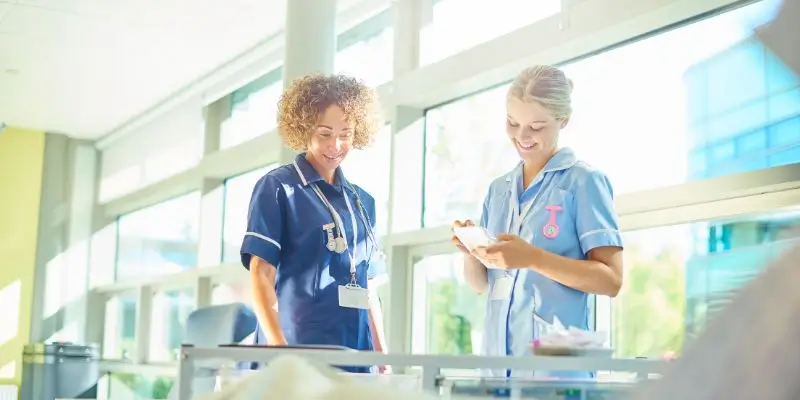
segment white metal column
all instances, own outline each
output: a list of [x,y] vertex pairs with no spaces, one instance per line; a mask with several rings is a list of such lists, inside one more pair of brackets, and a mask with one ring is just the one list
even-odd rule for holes
[[[416,187],[407,184],[410,180],[405,176],[416,175],[418,171],[413,167],[409,170],[404,154],[412,154],[407,147],[411,145],[418,151],[422,151],[422,147],[416,145],[421,137],[423,110],[398,106],[393,110],[391,132],[391,156],[388,227],[391,239],[393,231],[406,228],[400,224],[408,208],[412,208],[411,214],[421,215],[421,186],[416,178]],[[408,247],[403,245],[397,246],[389,241],[388,246],[389,297],[387,303],[388,319],[386,328],[389,351],[393,353],[407,353],[411,352],[412,272],[409,264]],[[394,33],[393,47],[394,57],[393,74],[395,79],[417,68],[419,64],[419,40],[424,0],[397,0],[392,2]],[[401,207],[404,213],[394,212]]]
[[[293,0],[287,2],[285,30],[284,62],[283,71],[283,83],[285,88],[295,79],[311,73],[331,74],[334,69],[334,59],[336,51],[336,31],[335,26],[337,9],[335,0]],[[295,155],[293,151],[283,147],[280,153],[279,162],[283,164],[291,162]]]

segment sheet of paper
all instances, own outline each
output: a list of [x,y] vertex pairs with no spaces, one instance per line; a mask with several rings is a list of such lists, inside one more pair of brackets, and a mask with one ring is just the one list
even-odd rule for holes
[[480,227],[471,226],[469,227],[464,227],[454,228],[454,233],[456,236],[468,250],[473,251],[479,247],[485,247],[494,242],[496,240],[485,229]]

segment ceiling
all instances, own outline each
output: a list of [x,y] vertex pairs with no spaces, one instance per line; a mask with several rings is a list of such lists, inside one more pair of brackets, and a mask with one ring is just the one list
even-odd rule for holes
[[67,134],[75,138],[97,139],[118,127],[282,29],[286,0],[0,0],[0,120],[6,124]]

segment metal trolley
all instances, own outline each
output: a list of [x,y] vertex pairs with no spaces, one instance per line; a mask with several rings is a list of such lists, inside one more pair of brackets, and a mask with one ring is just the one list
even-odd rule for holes
[[[632,359],[617,359],[605,357],[570,357],[552,356],[500,357],[432,355],[389,355],[367,352],[343,351],[332,351],[328,348],[278,348],[255,346],[225,346],[206,348],[185,345],[181,347],[176,400],[195,400],[198,393],[193,393],[193,382],[198,376],[198,370],[245,362],[267,363],[279,355],[292,354],[330,365],[347,366],[376,365],[391,365],[394,371],[403,371],[412,367],[417,373],[420,390],[449,397],[512,398],[561,399],[570,400],[617,399],[625,396],[598,396],[592,394],[630,391],[635,383],[663,372],[667,363],[660,360]],[[568,371],[617,371],[630,373],[634,378],[623,382],[575,381],[564,381],[521,378],[500,379],[448,376],[445,370],[477,370],[481,369],[502,369]]]

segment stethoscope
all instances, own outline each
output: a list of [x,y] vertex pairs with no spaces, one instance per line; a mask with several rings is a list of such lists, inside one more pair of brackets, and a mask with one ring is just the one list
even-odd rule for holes
[[[352,248],[349,255],[350,265],[351,285],[356,285],[356,281],[355,277],[356,273],[356,252],[358,240],[358,222],[347,191],[348,188],[352,192],[356,200],[356,204],[367,234],[368,248],[375,249],[379,254],[383,254],[381,247],[372,229],[370,229],[371,222],[364,210],[365,209],[358,193],[349,182],[345,181],[344,192],[344,198],[347,209],[350,216],[353,229]],[[337,254],[342,254],[346,252],[349,246],[342,217],[339,213],[333,206],[316,183],[311,183],[310,186],[320,200],[328,210],[334,220],[331,228],[330,223],[322,227],[327,233],[326,249]],[[294,168],[303,181],[305,180],[303,175],[295,161]],[[369,242],[373,243],[370,248]]]

